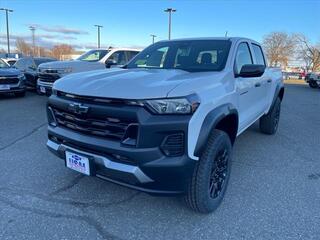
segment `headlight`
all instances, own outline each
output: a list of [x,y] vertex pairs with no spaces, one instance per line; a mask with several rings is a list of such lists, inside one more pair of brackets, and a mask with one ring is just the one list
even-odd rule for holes
[[25,75],[23,74],[19,74],[18,77],[20,79],[24,79],[25,77]]
[[58,73],[71,73],[72,72],[72,68],[66,68],[58,71],[60,72]]
[[196,99],[188,98],[174,98],[170,99],[166,99],[146,100],[145,102],[146,104],[154,113],[159,114],[190,114],[194,113],[197,108],[198,107],[200,102]]

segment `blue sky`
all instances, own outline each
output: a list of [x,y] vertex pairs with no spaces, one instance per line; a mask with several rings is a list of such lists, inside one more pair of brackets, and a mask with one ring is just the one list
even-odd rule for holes
[[[116,1],[72,0],[0,0],[0,7],[15,9],[10,16],[10,31],[14,42],[14,37],[22,37],[29,41],[31,34],[27,27],[33,23],[37,28],[36,33],[38,43],[47,46],[51,46],[56,43],[63,42],[79,48],[96,46],[96,30],[92,25],[99,24],[104,26],[101,35],[101,41],[104,46],[148,46],[151,42],[150,34],[158,35],[157,40],[166,39],[168,35],[168,15],[162,11],[169,6],[178,10],[173,16],[172,23],[172,38],[207,36],[223,36],[227,30],[229,36],[244,36],[261,41],[264,35],[272,31],[285,31],[289,33],[296,32],[303,33],[315,43],[320,41],[320,21],[319,17],[320,9],[320,0],[314,0],[251,0],[226,0],[222,1],[214,0],[192,1],[176,0],[151,0],[147,1],[139,0],[124,1],[120,0]],[[6,30],[4,12],[0,12],[0,44],[6,42],[5,36]]]

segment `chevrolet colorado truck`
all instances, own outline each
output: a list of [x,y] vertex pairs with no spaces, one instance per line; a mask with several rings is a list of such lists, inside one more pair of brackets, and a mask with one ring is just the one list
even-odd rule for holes
[[53,93],[47,103],[48,127],[48,135],[47,148],[64,160],[66,167],[87,175],[98,177],[108,181],[152,194],[183,194],[188,205],[197,212],[206,213],[214,211],[220,204],[225,193],[230,175],[232,159],[232,148],[238,135],[259,119],[261,132],[267,134],[275,134],[278,129],[281,103],[284,95],[284,88],[281,70],[267,67],[266,58],[259,43],[245,38],[199,38],[161,41],[149,46],[135,57],[125,67],[106,71],[94,71],[66,76],[55,82],[53,88]]
[[94,49],[87,52],[82,55],[76,60],[64,61],[56,61],[48,63],[39,64],[38,71],[37,90],[38,94],[43,95],[50,95],[53,83],[58,79],[71,73],[75,73],[108,68],[116,66],[123,66],[141,50],[136,49],[122,48],[111,48],[107,49]]

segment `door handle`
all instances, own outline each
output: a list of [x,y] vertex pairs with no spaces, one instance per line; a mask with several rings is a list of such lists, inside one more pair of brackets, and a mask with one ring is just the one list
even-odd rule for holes
[[269,79],[268,78],[267,83],[271,83],[272,81],[273,80]]
[[261,83],[257,83],[256,82],[255,87],[261,87]]

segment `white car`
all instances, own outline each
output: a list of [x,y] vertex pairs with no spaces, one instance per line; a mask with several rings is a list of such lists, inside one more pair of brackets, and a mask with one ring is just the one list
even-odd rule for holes
[[97,49],[91,50],[82,55],[76,60],[64,61],[55,61],[53,62],[40,64],[38,68],[39,76],[37,83],[37,93],[42,94],[50,95],[52,86],[54,82],[58,79],[71,73],[83,72],[88,71],[100,69],[104,69],[116,66],[120,67],[124,65],[140,51],[139,49],[119,48],[111,48],[107,49]]
[[1,60],[2,60],[8,64],[9,66],[13,66],[17,61],[19,59],[15,58],[1,58]]
[[112,69],[108,71],[95,71],[67,76],[53,84],[53,95],[48,100],[47,110],[48,118],[48,149],[64,160],[67,167],[84,174],[98,177],[124,186],[154,194],[185,194],[187,202],[191,208],[198,212],[209,213],[216,209],[223,199],[229,181],[232,158],[232,148],[237,137],[256,121],[260,119],[260,131],[266,134],[275,134],[279,125],[281,101],[284,95],[284,87],[281,70],[267,67],[266,58],[259,43],[245,38],[199,38],[156,42],[141,52],[123,69]]

